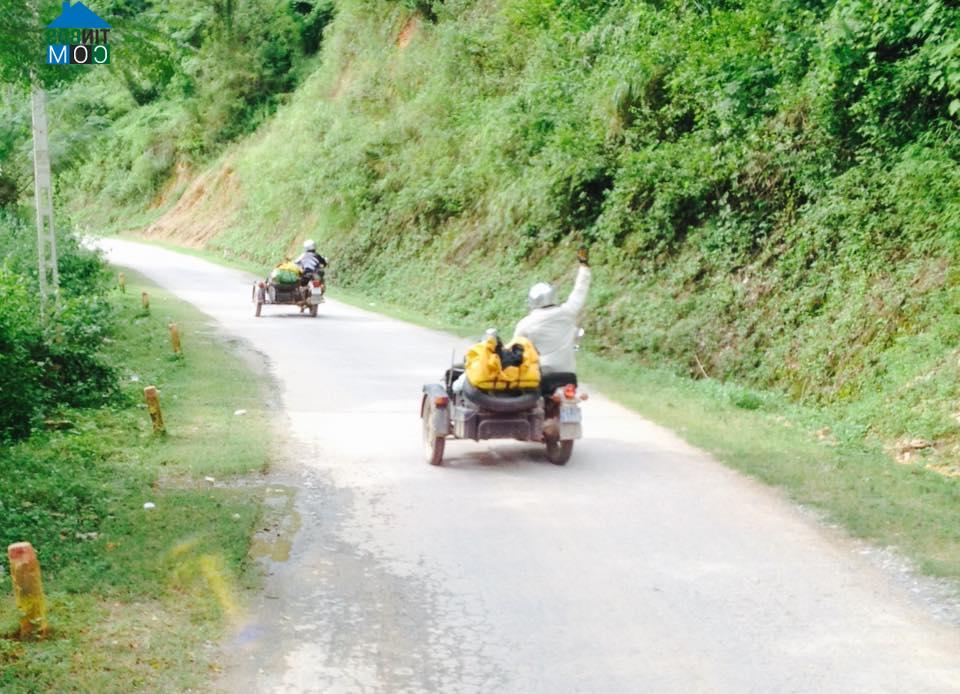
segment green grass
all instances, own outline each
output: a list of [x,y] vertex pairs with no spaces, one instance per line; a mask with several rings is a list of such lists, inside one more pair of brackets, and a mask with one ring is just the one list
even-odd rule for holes
[[[0,637],[0,691],[22,692],[43,690],[122,691],[145,689],[176,691],[202,687],[213,667],[210,648],[256,578],[247,556],[262,490],[232,481],[266,467],[271,442],[262,375],[253,377],[237,348],[218,339],[208,318],[127,270],[127,294],[119,295],[121,325],[106,349],[123,382],[123,401],[99,410],[65,410],[57,415],[67,428],[38,434],[0,453],[0,478],[14,482],[0,488],[6,541],[30,540],[38,550],[50,607],[51,636],[45,641],[27,643]],[[168,435],[155,436],[142,399],[146,384],[158,386]],[[0,630],[6,638],[15,631],[16,613],[8,582],[0,595]],[[166,326],[175,321],[182,331],[183,357],[173,357]],[[151,293],[151,310],[145,313],[140,306],[141,289]],[[156,509],[144,510],[145,502],[154,502]]]

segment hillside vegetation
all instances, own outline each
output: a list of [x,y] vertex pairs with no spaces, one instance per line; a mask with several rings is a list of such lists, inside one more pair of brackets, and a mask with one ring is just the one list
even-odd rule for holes
[[[536,279],[570,280],[572,247],[588,242],[598,271],[586,322],[592,349],[698,378],[731,380],[826,409],[841,423],[833,437],[878,442],[956,473],[960,453],[960,294],[956,264],[960,235],[960,8],[944,0],[658,0],[626,2],[591,0],[341,0],[331,3],[237,2],[235,14],[187,0],[163,6],[141,3],[181,41],[162,74],[117,67],[68,86],[56,102],[61,138],[77,149],[61,158],[60,188],[73,213],[89,227],[132,227],[137,220],[154,221],[147,233],[269,263],[312,235],[334,262],[335,282],[453,321],[510,324],[522,313],[525,288]],[[310,16],[313,40],[303,37]]]

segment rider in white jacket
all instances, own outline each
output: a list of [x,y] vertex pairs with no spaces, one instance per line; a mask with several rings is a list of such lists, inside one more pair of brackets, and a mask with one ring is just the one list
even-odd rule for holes
[[565,372],[576,373],[575,348],[577,333],[577,319],[586,301],[591,278],[586,249],[582,248],[578,252],[579,269],[572,292],[563,304],[557,305],[555,289],[547,283],[539,283],[533,286],[528,295],[529,314],[520,320],[516,327],[515,336],[529,338],[539,353],[541,372],[545,374]]

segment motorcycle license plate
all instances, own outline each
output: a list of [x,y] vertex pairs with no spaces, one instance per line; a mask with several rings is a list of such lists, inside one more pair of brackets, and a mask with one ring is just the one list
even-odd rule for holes
[[565,405],[560,407],[560,423],[581,423],[581,411],[576,405]]

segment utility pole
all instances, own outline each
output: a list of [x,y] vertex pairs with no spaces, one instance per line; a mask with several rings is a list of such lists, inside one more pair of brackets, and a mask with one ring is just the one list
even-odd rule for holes
[[52,292],[55,307],[59,306],[59,274],[54,226],[51,175],[48,140],[45,90],[35,82],[32,91],[32,113],[36,211],[38,242],[39,282],[41,299],[40,312],[43,318],[49,296]]

